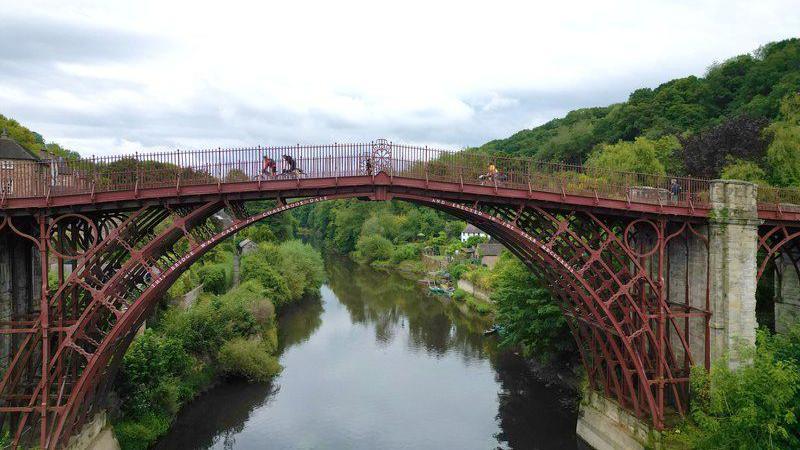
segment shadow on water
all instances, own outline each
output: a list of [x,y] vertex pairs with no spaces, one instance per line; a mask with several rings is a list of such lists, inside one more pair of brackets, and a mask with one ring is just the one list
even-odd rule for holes
[[349,259],[332,257],[326,259],[328,282],[319,298],[309,298],[282,314],[279,323],[284,372],[270,385],[225,382],[184,408],[169,434],[158,443],[157,449],[256,448],[353,448],[576,449],[574,394],[539,382],[522,359],[512,352],[497,350],[496,340],[481,335],[488,323],[474,317],[465,317],[455,305],[427,296],[418,284],[397,274],[381,272],[352,263]]
[[197,449],[218,448],[231,449],[236,448],[236,435],[243,430],[253,411],[267,406],[278,390],[272,383],[256,384],[233,380],[217,386],[195,400],[181,411],[180,415],[167,435],[154,446],[153,450]]

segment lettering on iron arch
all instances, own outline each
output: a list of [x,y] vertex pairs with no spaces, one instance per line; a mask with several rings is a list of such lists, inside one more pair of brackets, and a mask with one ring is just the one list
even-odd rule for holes
[[439,204],[458,209],[474,214],[498,224],[512,231],[521,235],[527,240],[537,247],[544,251],[570,272],[573,276],[579,276],[578,272],[571,267],[564,259],[550,248],[540,243],[537,238],[532,236],[523,230],[512,224],[501,220],[482,211],[460,204],[438,199],[433,199],[433,202]]

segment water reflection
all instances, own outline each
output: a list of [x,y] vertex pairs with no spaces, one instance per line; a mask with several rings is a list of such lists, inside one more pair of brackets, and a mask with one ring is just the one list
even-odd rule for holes
[[455,305],[443,303],[425,295],[413,281],[352,264],[346,259],[327,260],[329,284],[322,289],[322,298],[310,299],[283,315],[280,321],[283,373],[270,385],[223,384],[185,408],[172,431],[156,448],[237,448],[414,449],[575,448],[575,413],[562,402],[572,396],[535,380],[521,359],[512,353],[497,351],[494,340],[481,335],[487,324],[464,316]]
[[230,449],[236,448],[236,435],[243,430],[254,409],[268,407],[278,390],[272,383],[264,384],[255,384],[238,381],[233,381],[219,385],[197,399],[181,411],[180,415],[167,436],[163,438],[154,446],[154,450],[195,449],[217,448]]
[[474,317],[467,318],[458,309],[456,305],[443,303],[435,298],[425,296],[419,286],[398,274],[376,271],[366,266],[361,266],[343,258],[329,258],[327,268],[330,278],[330,286],[340,302],[345,305],[354,323],[368,323],[374,325],[376,341],[383,344],[390,342],[396,330],[404,330],[414,351],[424,350],[430,356],[441,356],[449,351],[458,353],[466,360],[486,358],[489,351],[495,350],[493,345],[485,345],[487,341],[481,334],[491,323]]

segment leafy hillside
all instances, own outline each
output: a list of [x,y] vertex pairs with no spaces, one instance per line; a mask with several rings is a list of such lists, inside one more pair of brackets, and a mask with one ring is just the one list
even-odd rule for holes
[[46,144],[41,134],[30,130],[20,124],[15,120],[4,116],[0,113],[0,131],[5,130],[9,136],[22,146],[36,154],[40,154],[46,148],[48,152],[64,157],[71,158],[77,157],[78,153],[67,150],[55,143]]
[[[642,88],[630,94],[628,101],[604,107],[578,109],[538,127],[521,131],[508,138],[491,141],[482,146],[480,150],[533,156],[542,160],[573,162],[586,162],[600,144],[614,144],[620,141],[633,141],[638,137],[654,140],[671,135],[680,138],[683,148],[694,138],[716,126],[724,125],[726,121],[746,118],[745,129],[752,122],[761,132],[770,123],[782,118],[781,103],[787,96],[800,92],[800,39],[790,39],[765,45],[751,54],[741,55],[711,66],[703,78],[693,76],[669,81],[654,89]],[[745,157],[760,166],[764,154]],[[698,173],[697,175],[718,176],[721,167],[714,166],[716,173]],[[692,171],[690,163],[678,168],[684,171]],[[770,136],[764,136],[764,149],[769,144]],[[734,153],[733,159],[742,159]],[[732,132],[739,132],[734,125]]]

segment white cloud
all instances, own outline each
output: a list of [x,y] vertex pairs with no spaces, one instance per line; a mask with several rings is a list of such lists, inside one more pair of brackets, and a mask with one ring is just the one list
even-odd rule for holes
[[642,2],[637,0],[536,2],[405,1],[393,2],[347,0],[338,1],[204,2],[146,0],[117,2],[86,0],[77,2],[0,0],[0,113],[12,116],[46,136],[87,154],[123,151],[140,143],[143,147],[206,146],[372,139],[383,136],[399,141],[432,142],[452,146],[475,145],[538,123],[577,106],[589,106],[623,100],[632,89],[692,73],[700,75],[711,62],[753,50],[761,44],[793,36],[800,27],[800,13],[795,0],[735,1],[718,0]]

